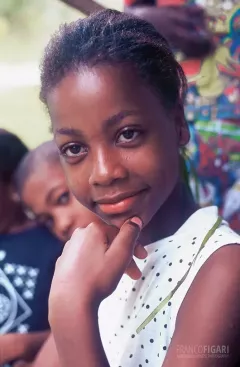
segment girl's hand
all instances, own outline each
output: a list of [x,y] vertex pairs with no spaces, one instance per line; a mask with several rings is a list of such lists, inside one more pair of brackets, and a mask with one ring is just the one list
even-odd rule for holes
[[77,310],[80,306],[86,305],[98,307],[102,300],[108,296],[114,291],[124,272],[127,272],[133,279],[137,279],[142,275],[133,259],[134,254],[140,258],[145,258],[147,254],[146,250],[136,243],[142,226],[140,218],[134,217],[123,224],[117,235],[116,230],[111,227],[104,224],[93,223],[84,229],[77,229],[65,246],[62,255],[57,262],[50,295],[50,321],[52,316],[56,316],[58,308],[61,314],[70,307],[76,306]]

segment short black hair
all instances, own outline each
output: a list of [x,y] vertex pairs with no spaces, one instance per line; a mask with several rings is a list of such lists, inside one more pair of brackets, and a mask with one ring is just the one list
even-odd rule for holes
[[60,159],[59,152],[56,145],[54,141],[51,140],[43,143],[36,148],[28,152],[19,164],[17,169],[14,175],[14,185],[16,190],[21,198],[22,191],[26,182],[32,174],[34,174],[37,170],[41,169],[41,164],[46,162],[50,165],[55,164],[60,164]]
[[181,67],[175,59],[166,40],[161,36],[151,24],[143,20],[124,13],[113,10],[103,10],[84,19],[77,20],[71,23],[62,25],[58,31],[54,34],[45,50],[41,66],[41,87],[40,98],[47,106],[47,99],[48,95],[68,73],[77,72],[81,66],[93,67],[97,65],[106,64],[116,65],[123,64],[127,64],[132,65],[145,82],[155,90],[161,98],[164,106],[171,108],[178,103],[182,103],[186,92],[186,79],[183,71]]
[[26,145],[22,142],[22,140],[15,135],[5,130],[1,129],[0,132],[0,180],[5,183],[10,183],[17,168],[21,161],[27,153],[28,149]]

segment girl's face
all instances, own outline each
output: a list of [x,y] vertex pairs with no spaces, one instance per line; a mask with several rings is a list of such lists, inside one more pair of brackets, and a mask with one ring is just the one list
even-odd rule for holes
[[48,106],[52,122],[55,139],[60,151],[64,168],[70,188],[78,200],[85,206],[97,214],[108,223],[120,227],[127,219],[136,215],[140,217],[145,225],[149,223],[151,219],[171,194],[179,179],[179,147],[186,144],[189,138],[188,130],[180,107],[169,112],[162,106],[159,96],[140,79],[132,68],[126,66],[120,67],[103,66],[90,69],[86,68],[77,73],[68,74],[48,96]]
[[67,241],[71,236],[74,230],[79,227],[83,228],[92,222],[97,220],[96,219],[95,215],[80,204],[74,197],[68,188],[64,174],[60,164],[54,164],[42,163],[36,172],[32,174],[26,182],[22,194],[22,200],[31,216],[39,223],[46,225],[60,240]]

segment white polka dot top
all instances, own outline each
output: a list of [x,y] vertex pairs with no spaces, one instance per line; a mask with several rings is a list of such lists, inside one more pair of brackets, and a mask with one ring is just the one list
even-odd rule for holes
[[[166,353],[175,329],[176,318],[180,307],[189,288],[199,270],[209,257],[218,249],[228,244],[240,243],[240,237],[230,229],[227,223],[221,220],[217,223],[218,218],[217,207],[203,208],[194,213],[174,235],[147,246],[148,256],[147,260],[137,262],[142,272],[142,279],[135,281],[124,275],[116,290],[112,295],[102,302],[99,312],[99,327],[104,348],[111,367],[141,367],[145,366],[158,367],[162,366]],[[183,280],[172,297],[167,299],[163,307],[147,324],[139,333],[135,332],[151,313],[174,289],[184,276]],[[215,230],[199,253],[198,252],[208,232],[212,230],[215,225]]]

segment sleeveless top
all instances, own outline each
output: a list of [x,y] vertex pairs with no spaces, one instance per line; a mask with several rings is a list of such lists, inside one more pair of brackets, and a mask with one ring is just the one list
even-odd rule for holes
[[[101,337],[105,351],[111,367],[138,367],[148,365],[152,367],[160,367],[163,363],[168,348],[175,329],[177,314],[188,290],[201,267],[216,250],[228,244],[240,244],[240,237],[228,227],[228,223],[219,218],[216,206],[197,210],[174,235],[151,244],[147,246],[148,258],[144,260],[136,260],[142,272],[142,278],[135,282],[124,274],[116,290],[112,295],[102,302],[99,312],[99,324]],[[160,310],[147,321],[142,330],[137,329],[166,297],[165,303]],[[175,293],[170,293],[179,285]],[[210,233],[210,238],[205,237]],[[205,246],[200,249],[205,241]]]

